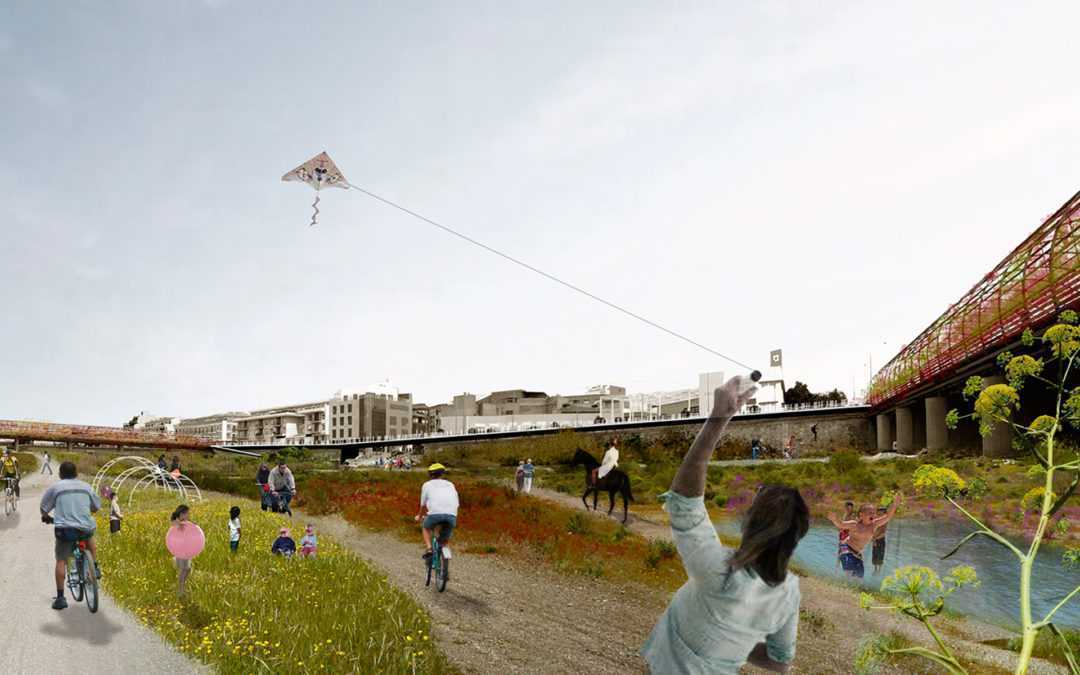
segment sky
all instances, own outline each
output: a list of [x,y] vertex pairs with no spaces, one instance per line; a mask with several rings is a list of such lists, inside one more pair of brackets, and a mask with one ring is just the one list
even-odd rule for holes
[[634,393],[696,386],[698,372],[743,370],[353,191],[323,191],[318,226],[308,227],[314,191],[280,176],[324,149],[352,181],[745,363],[765,367],[771,349],[783,349],[786,381],[852,391],[986,273],[1080,186],[1080,96],[1075,86],[1077,3],[633,3],[214,2],[11,2],[0,7],[0,295],[0,418],[119,425],[141,410],[186,417],[314,400],[388,379],[423,403],[444,402],[454,393],[524,388],[569,394],[606,382]]

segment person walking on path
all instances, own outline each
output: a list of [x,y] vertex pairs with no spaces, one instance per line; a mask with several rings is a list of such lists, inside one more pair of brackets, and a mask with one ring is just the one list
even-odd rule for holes
[[256,476],[256,482],[259,487],[259,492],[261,504],[261,510],[266,511],[270,509],[271,503],[271,499],[269,487],[269,479],[270,469],[265,462],[259,464]]
[[515,482],[518,494],[524,490],[524,470],[525,460],[520,460],[515,472]]
[[51,465],[51,458],[48,452],[46,451],[43,456],[43,462],[41,470],[41,474],[48,472],[49,475],[53,475],[53,471]]
[[712,411],[687,453],[670,486],[665,506],[669,513],[673,538],[689,579],[676,593],[640,651],[654,674],[687,675],[702,673],[736,675],[745,662],[776,672],[786,672],[794,658],[801,597],[798,577],[788,571],[788,563],[798,543],[809,529],[809,510],[797,489],[771,485],[758,491],[744,520],[740,547],[734,551],[721,544],[703,501],[709,460],[731,418],[752,396],[755,388],[737,375],[715,391]]
[[530,457],[523,466],[524,484],[524,492],[527,494],[531,492],[532,485],[535,471],[535,468]]
[[275,468],[270,471],[268,478],[272,497],[279,500],[281,512],[286,513],[292,518],[292,513],[290,505],[292,499],[296,493],[296,485],[294,477],[284,458],[280,458]]

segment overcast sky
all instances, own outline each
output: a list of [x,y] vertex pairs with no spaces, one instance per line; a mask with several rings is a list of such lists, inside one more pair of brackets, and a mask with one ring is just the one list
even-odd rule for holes
[[568,394],[607,382],[638,392],[695,386],[697,373],[733,366],[352,191],[324,191],[319,226],[308,228],[313,191],[279,176],[325,148],[352,182],[384,195],[749,364],[765,366],[770,349],[784,348],[786,378],[821,390],[865,385],[870,354],[877,369],[1080,187],[1080,133],[1075,50],[1076,3],[800,3],[252,3],[219,1],[166,3],[16,2],[0,6],[0,297],[0,417],[118,425],[140,410],[184,416],[312,400],[388,378],[421,401],[437,404],[456,392],[524,387]]

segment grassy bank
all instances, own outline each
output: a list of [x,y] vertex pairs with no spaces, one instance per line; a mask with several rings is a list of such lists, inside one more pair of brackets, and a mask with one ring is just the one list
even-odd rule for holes
[[[152,494],[135,498],[140,507],[126,516],[121,534],[99,536],[104,589],[122,606],[183,652],[223,673],[298,673],[321,672],[394,673],[441,673],[451,671],[441,653],[430,640],[430,618],[409,596],[398,590],[365,562],[326,537],[321,537],[318,558],[287,560],[270,555],[269,547],[286,519],[260,511],[252,501],[215,499],[192,505],[192,521],[200,524],[207,536],[207,548],[195,561],[186,599],[176,597],[176,572],[163,543],[173,505]],[[229,507],[236,502],[242,507],[243,536],[238,554],[231,554],[228,547],[227,524]],[[99,526],[108,531],[103,518]]]

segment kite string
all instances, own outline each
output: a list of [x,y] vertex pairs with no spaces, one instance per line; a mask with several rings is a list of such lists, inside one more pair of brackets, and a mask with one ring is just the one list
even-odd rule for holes
[[755,369],[651,320],[568,282],[498,250],[377,194],[343,180],[345,185],[369,196],[383,203],[492,253],[607,306],[701,349],[711,354],[748,370]]

